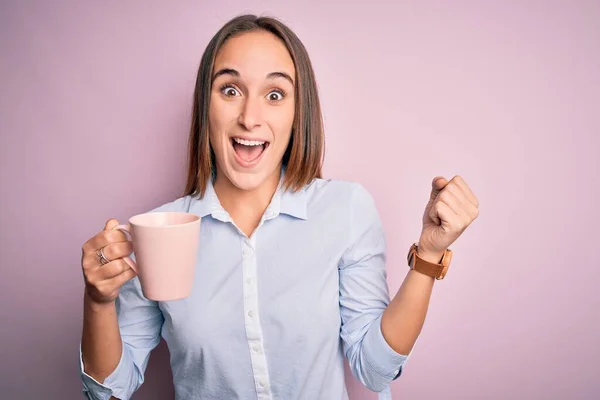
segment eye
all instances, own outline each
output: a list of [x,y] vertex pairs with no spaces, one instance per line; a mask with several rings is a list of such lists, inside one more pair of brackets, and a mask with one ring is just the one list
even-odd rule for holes
[[221,93],[227,97],[234,97],[239,95],[240,94],[238,90],[234,87],[230,85],[223,85],[220,89]]
[[267,96],[268,100],[271,101],[276,102],[281,100],[285,97],[285,93],[282,91],[278,89],[270,92],[269,93]]

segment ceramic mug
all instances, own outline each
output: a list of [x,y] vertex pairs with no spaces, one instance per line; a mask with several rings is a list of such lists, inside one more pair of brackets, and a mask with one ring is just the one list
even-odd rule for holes
[[190,294],[193,284],[199,244],[201,218],[193,214],[182,212],[150,212],[131,217],[128,225],[120,225],[115,228],[123,231],[131,236],[135,257],[135,262],[129,257],[123,258],[138,275],[144,297],[151,300],[160,301],[176,300],[184,298]]

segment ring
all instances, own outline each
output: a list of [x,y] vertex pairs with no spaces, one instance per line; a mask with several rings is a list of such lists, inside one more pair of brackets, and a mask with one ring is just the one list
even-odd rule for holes
[[108,264],[111,260],[110,260],[105,256],[103,252],[104,248],[100,248],[96,253],[98,257],[101,264],[102,265]]

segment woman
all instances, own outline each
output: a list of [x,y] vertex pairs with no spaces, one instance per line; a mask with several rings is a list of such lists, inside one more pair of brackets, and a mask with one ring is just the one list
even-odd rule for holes
[[186,211],[202,216],[200,250],[193,293],[183,301],[153,302],[143,297],[139,281],[124,259],[133,249],[113,219],[83,246],[82,264],[86,285],[81,361],[83,389],[92,399],[118,398],[127,400],[142,383],[150,352],[163,337],[169,346],[176,399],[346,399],[343,361],[346,356],[355,377],[371,390],[385,393],[389,383],[398,377],[422,327],[435,277],[441,277],[437,268],[448,247],[477,216],[477,201],[461,177],[434,180],[418,247],[413,246],[412,267],[395,298],[390,302],[386,281],[384,233],[372,197],[359,184],[320,179],[324,141],[321,114],[314,75],[306,50],[293,32],[275,19],[244,16],[231,20],[213,37],[202,58],[196,84],[189,150],[189,174],[185,196],[154,211]]

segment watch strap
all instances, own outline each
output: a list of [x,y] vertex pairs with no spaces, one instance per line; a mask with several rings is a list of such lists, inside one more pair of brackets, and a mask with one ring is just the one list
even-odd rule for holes
[[418,256],[417,252],[418,248],[416,243],[411,246],[407,259],[410,268],[418,272],[435,278],[439,280],[444,278],[447,272],[451,260],[452,254],[451,250],[447,249],[439,263],[432,263],[425,260]]

